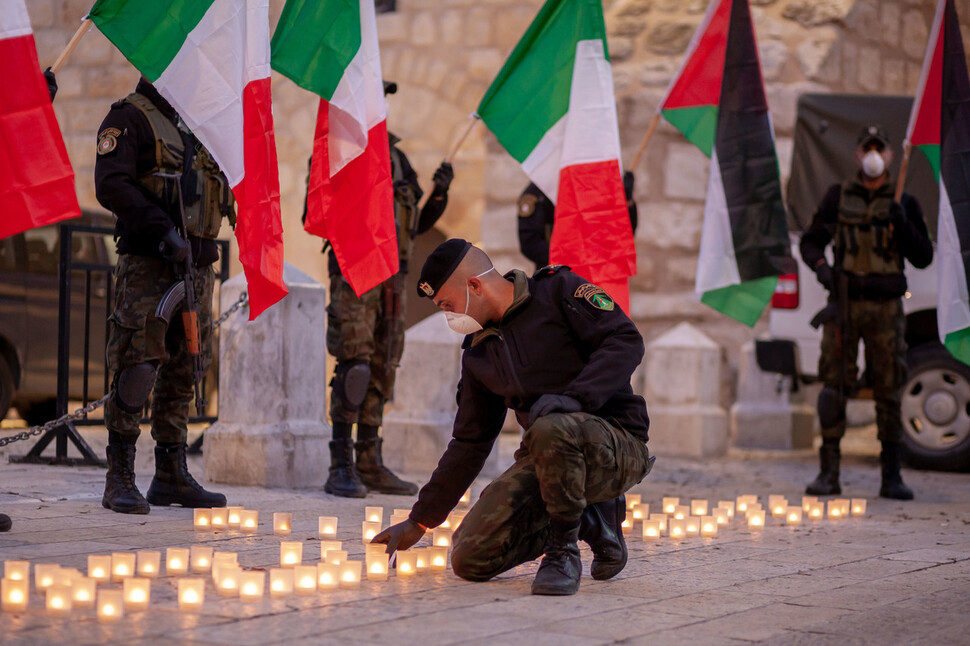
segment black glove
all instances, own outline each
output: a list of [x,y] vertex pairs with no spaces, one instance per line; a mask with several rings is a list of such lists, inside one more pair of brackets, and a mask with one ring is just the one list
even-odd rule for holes
[[435,186],[440,192],[447,192],[454,177],[454,172],[451,162],[443,161],[433,175],[433,182]]
[[53,102],[55,96],[58,89],[57,83],[56,82],[55,75],[52,71],[51,67],[48,67],[43,73],[46,80],[51,102]]
[[419,525],[411,519],[407,519],[382,531],[373,538],[371,543],[376,544],[387,544],[386,553],[391,554],[398,549],[405,550],[411,547],[419,541],[425,534],[425,530]]
[[906,219],[905,211],[900,203],[895,201],[891,203],[888,214],[888,225],[894,229],[899,229],[904,226]]
[[833,281],[833,273],[831,267],[825,262],[824,262],[815,269],[817,280],[825,289],[830,290],[832,289]]
[[563,395],[544,394],[532,406],[529,413],[529,427],[539,418],[554,412],[570,413],[582,411],[582,403],[571,397]]
[[181,237],[177,231],[173,228],[166,233],[159,245],[159,251],[163,259],[169,262],[174,263],[184,262],[189,252],[189,247],[187,242]]
[[635,177],[632,171],[623,172],[622,181],[626,200],[628,201],[632,199],[633,194]]

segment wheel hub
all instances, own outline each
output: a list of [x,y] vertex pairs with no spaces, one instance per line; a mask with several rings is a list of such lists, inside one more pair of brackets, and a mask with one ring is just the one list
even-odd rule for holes
[[956,418],[958,411],[958,407],[956,399],[952,393],[944,391],[935,391],[925,399],[924,410],[926,416],[930,422],[938,426],[945,426],[949,424]]

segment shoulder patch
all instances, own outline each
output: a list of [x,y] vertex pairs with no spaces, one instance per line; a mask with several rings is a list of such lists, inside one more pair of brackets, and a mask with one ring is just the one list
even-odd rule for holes
[[536,204],[538,200],[537,196],[530,193],[525,193],[520,198],[518,204],[518,213],[519,217],[524,218],[530,217],[535,212]]
[[616,305],[613,300],[601,287],[588,283],[584,283],[574,292],[574,297],[584,299],[596,308],[606,311],[612,311]]
[[551,276],[561,271],[570,269],[570,267],[563,265],[548,265],[537,269],[532,278],[538,279]]
[[113,151],[117,145],[117,138],[122,134],[120,130],[112,126],[101,131],[98,136],[97,151],[99,155],[104,155]]

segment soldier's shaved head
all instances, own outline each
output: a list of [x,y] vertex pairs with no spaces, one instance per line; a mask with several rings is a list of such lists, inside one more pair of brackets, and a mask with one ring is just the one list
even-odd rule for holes
[[[493,267],[491,260],[485,252],[475,246],[471,246],[458,266],[446,282],[457,285],[461,285],[468,279],[484,273]],[[493,278],[490,274],[481,277],[484,278]]]

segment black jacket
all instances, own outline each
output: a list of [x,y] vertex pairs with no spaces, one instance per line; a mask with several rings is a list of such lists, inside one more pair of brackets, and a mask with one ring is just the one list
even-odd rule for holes
[[523,425],[531,407],[542,394],[564,394],[579,400],[584,411],[609,420],[646,442],[649,423],[644,399],[633,393],[629,379],[644,355],[644,342],[635,325],[620,308],[597,300],[594,287],[564,266],[542,268],[531,278],[516,270],[505,275],[516,284],[514,301],[500,322],[464,339],[458,409],[452,438],[428,484],[422,488],[410,518],[428,527],[440,524],[480,472],[503,425],[507,409],[512,408]]

